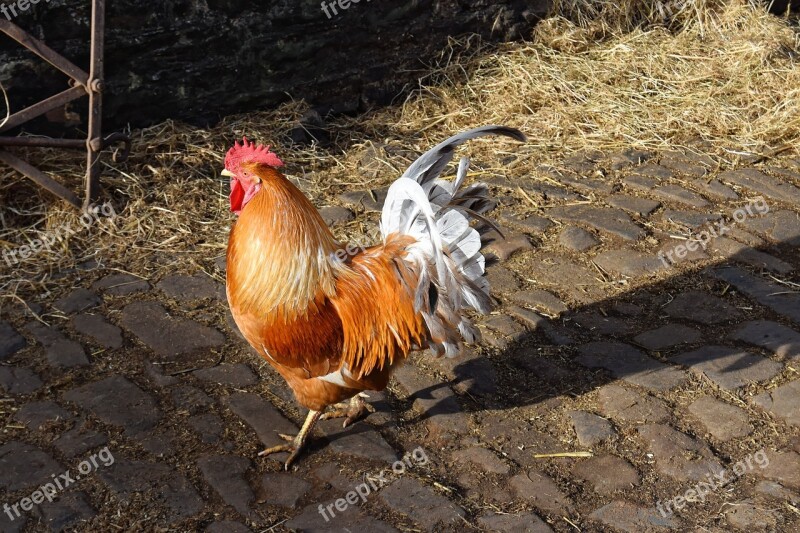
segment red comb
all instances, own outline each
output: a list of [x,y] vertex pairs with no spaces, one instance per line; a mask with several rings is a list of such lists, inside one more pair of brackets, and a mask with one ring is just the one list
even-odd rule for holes
[[254,142],[249,142],[244,136],[241,145],[237,140],[234,145],[227,153],[225,160],[225,168],[232,171],[237,171],[240,165],[245,161],[260,162],[275,168],[283,166],[283,162],[271,151],[269,146],[258,145]]

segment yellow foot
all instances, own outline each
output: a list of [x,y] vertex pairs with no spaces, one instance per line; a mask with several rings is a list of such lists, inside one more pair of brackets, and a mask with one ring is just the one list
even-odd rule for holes
[[325,420],[335,418],[344,418],[343,427],[345,428],[364,417],[369,413],[375,412],[374,408],[363,400],[369,396],[364,393],[360,393],[350,399],[349,403],[345,402],[334,405],[334,409],[322,415],[320,419]]
[[282,434],[278,434],[280,438],[290,443],[275,446],[265,449],[258,454],[259,457],[264,457],[276,453],[291,452],[284,466],[287,472],[291,466],[304,448],[309,434],[314,425],[320,417],[321,413],[314,411],[310,411],[300,431],[297,436],[293,436]]

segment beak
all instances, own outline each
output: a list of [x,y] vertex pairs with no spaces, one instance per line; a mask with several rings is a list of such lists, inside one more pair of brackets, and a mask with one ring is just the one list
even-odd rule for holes
[[221,176],[232,178],[234,177],[234,174],[230,171],[227,169],[223,169],[222,173],[221,171]]

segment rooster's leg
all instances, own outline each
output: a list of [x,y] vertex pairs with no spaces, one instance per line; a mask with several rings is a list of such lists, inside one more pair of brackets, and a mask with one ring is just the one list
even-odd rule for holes
[[333,410],[322,415],[321,419],[325,420],[333,418],[340,418],[344,417],[343,427],[345,428],[363,417],[367,414],[375,411],[374,407],[365,402],[364,398],[369,397],[364,393],[359,393],[351,398],[349,403],[336,404]]
[[271,447],[264,450],[257,455],[261,456],[266,456],[274,453],[287,452],[291,452],[285,464],[285,468],[287,471],[304,447],[307,439],[312,429],[321,416],[321,412],[310,410],[304,423],[299,433],[294,437],[282,434],[278,435],[285,440],[291,441],[290,443]]

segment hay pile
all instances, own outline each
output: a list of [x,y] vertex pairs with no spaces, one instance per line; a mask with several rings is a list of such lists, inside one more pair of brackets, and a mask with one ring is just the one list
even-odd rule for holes
[[[230,117],[212,129],[199,129],[171,122],[134,132],[132,158],[122,165],[105,162],[104,186],[118,217],[100,222],[11,267],[1,253],[55,232],[77,217],[73,211],[18,178],[12,171],[0,168],[0,307],[12,299],[45,298],[58,283],[59,272],[83,264],[89,269],[96,264],[156,279],[167,271],[202,269],[217,276],[213,263],[224,254],[231,217],[227,207],[227,183],[219,178],[223,155],[235,137],[244,135],[273,145],[287,163],[287,172],[303,184],[317,205],[333,204],[339,191],[380,186],[395,179],[414,155],[455,131],[487,123],[500,123],[519,127],[529,135],[530,143],[523,147],[483,140],[470,148],[475,161],[487,165],[475,175],[504,171],[520,178],[534,174],[541,163],[556,163],[576,151],[640,148],[659,150],[679,146],[703,146],[712,152],[722,169],[737,165],[739,152],[760,153],[789,145],[782,155],[796,157],[800,118],[800,35],[796,27],[744,2],[684,1],[680,10],[663,11],[666,2],[615,3],[585,0],[558,5],[561,13],[539,24],[530,43],[488,47],[473,38],[453,42],[417,90],[401,105],[355,117],[338,117],[330,123],[334,147],[292,147],[288,134],[306,110],[304,103],[292,103],[273,111]],[[62,152],[36,151],[29,158],[78,190],[82,179],[82,156],[66,158]],[[344,233],[366,233],[360,222],[354,222]],[[512,164],[503,166],[504,150],[519,156]],[[361,164],[368,159],[378,169],[367,173]]]

